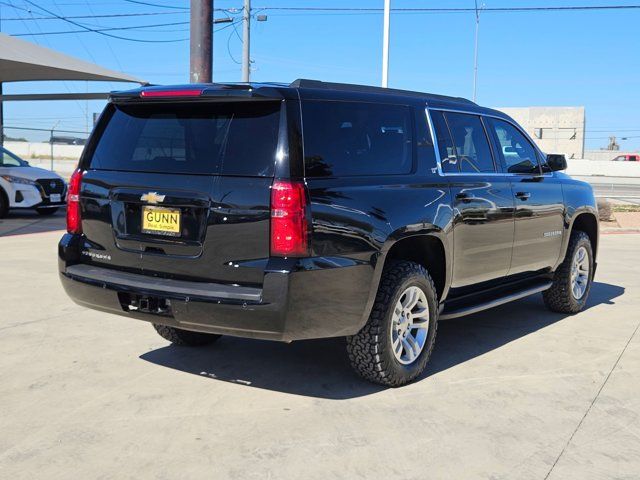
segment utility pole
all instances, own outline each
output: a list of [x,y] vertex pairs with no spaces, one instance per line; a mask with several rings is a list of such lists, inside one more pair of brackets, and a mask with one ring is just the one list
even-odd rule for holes
[[250,42],[251,0],[244,0],[243,15],[243,43],[242,66],[242,82],[248,83],[250,80]]
[[390,8],[390,0],[384,0],[383,40],[382,67],[382,87],[386,88],[388,85],[388,75],[389,53]]
[[212,82],[213,20],[213,0],[191,0],[190,5],[190,83],[207,83]]
[[477,2],[477,0],[473,0],[475,1],[475,10],[476,22],[475,37],[474,60],[474,68],[473,91],[473,101],[476,102],[477,94],[477,84],[478,62],[478,46],[479,24],[479,12]]

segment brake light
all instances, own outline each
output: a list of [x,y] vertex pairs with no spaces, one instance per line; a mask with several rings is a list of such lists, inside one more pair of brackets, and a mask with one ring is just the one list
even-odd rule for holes
[[72,174],[69,184],[67,196],[67,232],[74,234],[78,234],[82,233],[81,215],[80,206],[80,191],[82,175],[82,171],[78,169]]
[[145,98],[172,97],[178,97],[201,96],[203,89],[179,89],[177,90],[144,90],[140,93],[140,97]]
[[271,195],[271,256],[303,256],[308,254],[307,223],[305,211],[307,203],[304,183],[299,182],[283,181],[277,180],[272,184]]

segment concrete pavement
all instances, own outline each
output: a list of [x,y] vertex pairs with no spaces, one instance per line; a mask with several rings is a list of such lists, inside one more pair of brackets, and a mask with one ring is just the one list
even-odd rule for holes
[[34,210],[22,210],[18,209],[10,210],[6,218],[0,219],[0,237],[4,236],[21,235],[39,232],[45,232],[64,229],[66,220],[66,208],[60,208],[56,213],[50,216],[41,216]]
[[146,323],[84,309],[67,300],[57,280],[55,253],[60,232],[9,235],[0,239],[2,260],[0,332],[0,478],[92,479],[259,478],[297,479],[358,478],[446,479],[640,479],[640,314],[640,235],[603,235],[597,279],[586,311],[572,317],[547,312],[538,296],[440,325],[435,352],[426,374],[418,382],[400,389],[382,389],[360,380],[350,371],[341,339],[282,344],[225,337],[212,346],[193,350],[169,346]]

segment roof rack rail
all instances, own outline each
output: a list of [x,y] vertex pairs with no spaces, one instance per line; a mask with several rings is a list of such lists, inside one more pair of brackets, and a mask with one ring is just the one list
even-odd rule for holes
[[438,98],[443,100],[452,101],[474,105],[477,105],[470,100],[460,97],[455,97],[405,90],[387,88],[364,85],[326,82],[318,80],[308,79],[297,79],[288,86],[292,88],[299,88],[322,89],[335,90],[366,93],[389,94],[425,97]]

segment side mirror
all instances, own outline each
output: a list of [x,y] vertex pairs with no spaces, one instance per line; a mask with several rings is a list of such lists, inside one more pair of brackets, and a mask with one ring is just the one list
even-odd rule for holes
[[566,158],[564,154],[548,154],[546,158],[546,163],[550,171],[559,171],[567,169],[567,163]]

